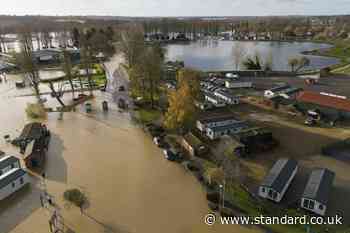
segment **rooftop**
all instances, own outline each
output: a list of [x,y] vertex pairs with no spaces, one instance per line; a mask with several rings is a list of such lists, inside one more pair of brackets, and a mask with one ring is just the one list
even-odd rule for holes
[[335,175],[335,173],[327,169],[323,169],[319,168],[312,171],[311,175],[310,175],[306,186],[304,192],[303,197],[306,198],[310,199],[315,200],[325,205],[327,204],[332,185]]
[[339,110],[346,111],[350,112],[350,100],[343,98],[328,95],[324,95],[316,92],[308,91],[303,91],[297,96],[297,100],[301,102],[311,103],[330,108],[333,108]]
[[279,92],[283,90],[291,88],[290,85],[286,85],[288,84],[284,85],[272,88],[271,90],[270,88],[270,91],[275,92]]
[[275,163],[262,183],[262,186],[270,187],[274,189],[274,190],[281,193],[285,185],[291,176],[293,172],[297,166],[297,161],[292,159],[288,159],[284,158],[285,159],[280,159]]
[[202,123],[207,124],[205,123],[220,122],[230,120],[234,120],[238,122],[239,122],[233,114],[216,114],[218,115],[212,115],[203,117],[197,121],[200,121]]
[[234,123],[228,125],[220,126],[209,127],[208,129],[212,130],[213,131],[224,131],[228,129],[237,128],[244,128],[248,127],[247,124],[241,121],[238,121]]

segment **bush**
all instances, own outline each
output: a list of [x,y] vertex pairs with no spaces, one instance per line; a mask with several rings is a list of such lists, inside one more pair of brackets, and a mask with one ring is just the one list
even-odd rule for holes
[[76,189],[71,189],[64,192],[64,198],[65,200],[70,202],[77,206],[77,207],[81,208],[86,203],[87,199],[85,195],[80,190]]
[[29,118],[38,119],[47,117],[46,116],[46,112],[44,106],[40,104],[35,104],[29,103],[28,105],[27,103],[26,113]]

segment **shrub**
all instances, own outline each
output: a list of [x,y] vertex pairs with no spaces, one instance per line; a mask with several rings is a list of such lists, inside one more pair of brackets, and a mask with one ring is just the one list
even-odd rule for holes
[[41,118],[45,118],[46,117],[46,113],[45,109],[42,104],[37,104],[29,103],[28,105],[27,103],[26,113],[29,118],[37,119]]
[[64,192],[64,199],[69,202],[73,203],[75,205],[80,208],[86,203],[87,199],[85,195],[80,190],[76,189],[71,189]]

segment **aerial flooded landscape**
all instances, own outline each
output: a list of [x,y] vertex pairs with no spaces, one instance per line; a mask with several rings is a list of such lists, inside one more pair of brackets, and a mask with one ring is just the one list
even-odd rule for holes
[[337,0],[330,6],[327,1],[287,1],[267,0],[229,1],[201,3],[193,0],[176,2],[162,1],[97,1],[78,0],[73,4],[67,0],[43,4],[38,0],[29,0],[23,3],[17,1],[5,2],[0,13],[0,233],[304,233],[350,233],[350,227],[350,54],[350,4]]

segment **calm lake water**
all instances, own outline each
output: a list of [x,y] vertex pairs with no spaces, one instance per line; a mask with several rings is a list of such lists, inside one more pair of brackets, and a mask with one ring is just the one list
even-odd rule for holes
[[[167,60],[180,60],[184,61],[187,67],[208,71],[225,70],[233,70],[235,66],[234,59],[232,53],[233,48],[236,44],[240,44],[246,50],[246,56],[253,56],[257,53],[266,60],[272,55],[273,70],[281,70],[285,71],[290,69],[288,65],[288,59],[292,57],[301,56],[301,52],[319,49],[326,49],[331,47],[332,45],[307,42],[263,42],[247,41],[243,42],[239,41],[199,41],[186,44],[172,44],[167,46]],[[312,62],[308,69],[322,68],[338,63],[338,59],[326,57],[312,56],[308,56]],[[239,69],[245,69],[241,65]]]

